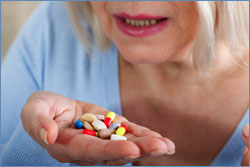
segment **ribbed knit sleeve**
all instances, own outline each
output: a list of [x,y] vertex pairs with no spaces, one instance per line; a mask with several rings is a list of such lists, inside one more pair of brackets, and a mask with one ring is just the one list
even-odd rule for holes
[[[50,20],[52,3],[47,2],[41,4],[35,11],[25,24],[18,36],[9,50],[2,65],[1,74],[1,153],[1,164],[6,166],[13,165],[19,166],[22,165],[63,165],[52,158],[47,152],[47,151],[34,141],[27,133],[24,129],[21,122],[21,111],[28,98],[32,93],[43,89],[44,85],[44,64],[46,55],[48,55],[51,38],[51,22]],[[53,4],[59,8],[63,8],[63,2],[55,2]]]
[[64,163],[60,163],[54,159],[49,155],[47,151],[34,141],[26,132],[23,128],[21,121],[17,126],[17,127],[9,141],[7,142],[3,148],[1,158],[2,158],[2,162],[1,162],[3,166],[46,166],[51,165],[56,166],[69,165]]

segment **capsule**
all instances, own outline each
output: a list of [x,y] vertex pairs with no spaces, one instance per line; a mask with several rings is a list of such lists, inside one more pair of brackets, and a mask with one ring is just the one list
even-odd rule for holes
[[117,130],[121,125],[121,124],[117,122],[113,122],[109,127],[109,129],[113,129]]
[[104,121],[104,123],[107,127],[108,129],[112,123],[112,119],[110,117],[106,117]]
[[116,131],[117,136],[118,135],[121,135],[122,136],[126,133],[127,129],[126,125],[121,125]]
[[75,128],[79,129],[83,128],[83,123],[79,120],[77,120],[74,124]]
[[111,118],[112,122],[115,118],[116,114],[113,112],[109,112],[106,116],[106,118]]
[[83,134],[85,134],[93,136],[97,136],[97,132],[93,131],[94,130],[84,129],[83,132]]

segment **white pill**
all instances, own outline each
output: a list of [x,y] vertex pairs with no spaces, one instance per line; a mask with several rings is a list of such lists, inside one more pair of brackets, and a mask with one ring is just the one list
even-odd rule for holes
[[95,114],[96,118],[99,120],[104,120],[105,118],[105,116],[100,114]]
[[111,140],[126,140],[128,139],[124,136],[113,134],[111,136]]
[[107,129],[106,125],[101,121],[100,120],[96,120],[92,122],[93,127],[98,131],[102,129]]

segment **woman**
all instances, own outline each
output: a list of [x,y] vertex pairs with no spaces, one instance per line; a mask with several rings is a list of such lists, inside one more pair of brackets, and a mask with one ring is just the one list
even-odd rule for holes
[[[103,164],[108,165],[123,165],[131,162],[135,165],[248,165],[248,155],[249,117],[248,45],[249,37],[248,8],[248,2],[116,2],[68,2],[68,16],[65,6],[61,1],[42,4],[32,16],[11,48],[3,65],[2,110],[3,114],[2,129],[3,140],[2,145],[2,165],[70,165],[74,164],[83,165]],[[81,134],[81,130],[72,129],[72,123],[84,113],[88,112],[104,114],[111,110],[123,115],[118,117],[117,121],[122,122],[128,126],[129,141],[108,141]],[[75,35],[70,19],[75,27]],[[19,121],[21,109],[22,123]]]

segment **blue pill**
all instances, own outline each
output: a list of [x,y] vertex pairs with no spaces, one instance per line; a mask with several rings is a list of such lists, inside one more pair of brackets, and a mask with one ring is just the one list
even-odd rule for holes
[[111,124],[109,128],[110,129],[114,129],[115,130],[121,126],[121,124],[116,122],[115,122]]
[[83,128],[83,123],[79,120],[77,120],[74,124],[75,128],[79,129]]

